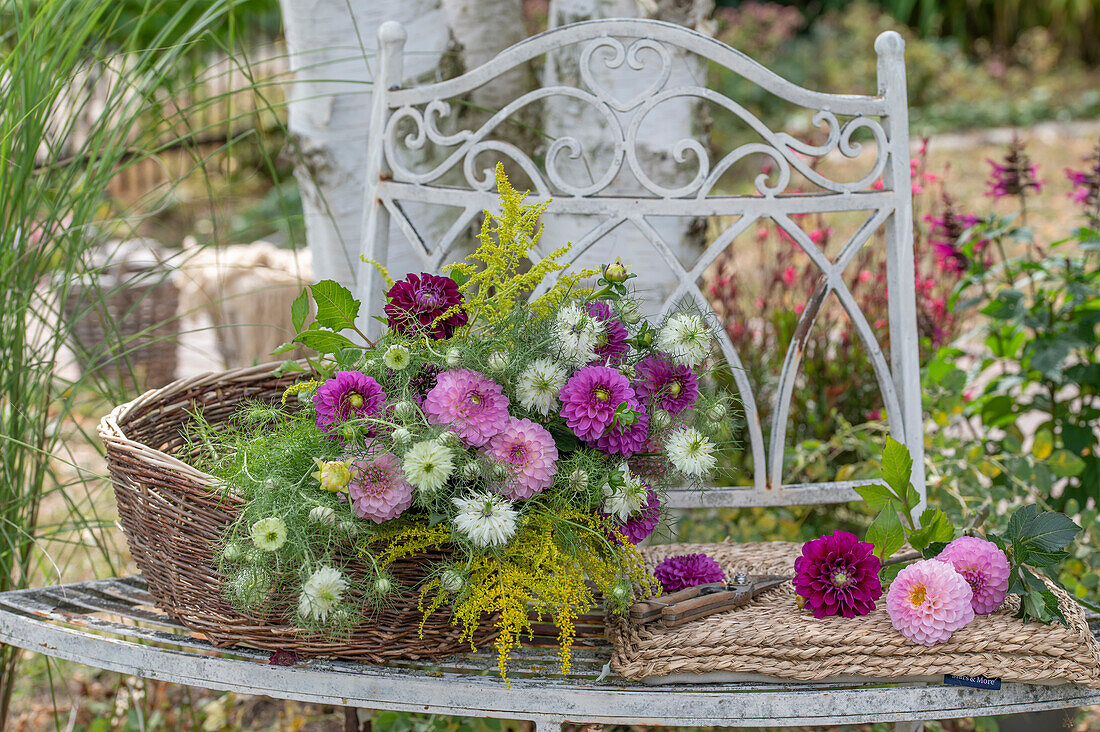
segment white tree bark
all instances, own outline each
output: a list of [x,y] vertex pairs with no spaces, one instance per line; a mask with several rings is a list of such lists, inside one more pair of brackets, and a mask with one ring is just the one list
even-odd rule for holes
[[[704,107],[698,100],[680,97],[661,104],[648,115],[639,129],[636,145],[642,167],[652,179],[667,187],[691,179],[693,160],[681,165],[672,157],[672,148],[680,139],[693,138],[706,145],[708,135]],[[704,32],[714,4],[713,0],[550,0],[550,27],[608,17],[646,17],[677,23]],[[643,234],[626,222],[609,233],[577,261],[580,266],[593,267],[619,257],[644,276],[646,315],[654,315],[677,284],[667,265]],[[588,183],[605,171],[612,153],[611,139],[597,110],[575,100],[551,97],[545,125],[550,137],[573,136],[583,145],[583,159],[569,171],[575,181]],[[651,217],[648,221],[682,261],[691,264],[703,244],[704,223],[693,219]],[[620,99],[627,100],[644,91],[652,83],[659,61],[649,58],[650,66],[641,72],[609,71],[596,55],[590,68],[594,79]],[[600,222],[590,217],[554,215],[550,209],[543,241],[548,248],[569,241],[577,242]],[[678,52],[672,56],[671,73],[664,88],[687,86],[706,86],[706,65],[696,55]],[[567,49],[548,60],[543,85],[582,86],[576,49]],[[630,172],[621,173],[601,195],[651,196]]]
[[[378,25],[392,19],[407,26],[410,43],[404,66],[406,79],[417,79],[437,70],[451,39],[447,19],[440,0],[280,0],[293,79],[288,88],[291,142],[303,204],[308,242],[314,258],[314,270],[316,279],[334,279],[350,287],[355,284],[360,251],[364,183],[369,117]],[[395,272],[407,271],[414,267],[413,253],[406,247],[394,247],[389,258]],[[395,230],[391,239],[401,241]]]

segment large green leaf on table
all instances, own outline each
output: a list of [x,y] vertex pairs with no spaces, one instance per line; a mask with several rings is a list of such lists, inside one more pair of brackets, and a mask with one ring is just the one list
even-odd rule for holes
[[309,293],[304,287],[301,292],[291,304],[291,318],[293,326],[297,332],[301,332],[304,327],[305,321],[309,313]]
[[899,517],[900,505],[897,501],[891,500],[882,510],[867,530],[866,539],[875,545],[874,554],[883,560],[889,557],[905,544],[905,534]]
[[312,286],[311,290],[317,306],[316,321],[320,326],[336,331],[340,331],[353,328],[360,308],[360,303],[354,298],[349,290],[333,280],[324,280]]
[[954,537],[954,528],[948,516],[941,510],[937,508],[926,508],[920,516],[920,527],[909,534],[908,541],[915,550],[924,553],[934,543],[940,544],[951,541]]

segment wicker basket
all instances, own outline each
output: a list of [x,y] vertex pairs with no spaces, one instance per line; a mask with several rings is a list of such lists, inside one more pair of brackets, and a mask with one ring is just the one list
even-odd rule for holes
[[[294,597],[273,594],[263,614],[248,616],[235,609],[225,598],[224,585],[212,554],[241,505],[238,499],[210,489],[218,483],[215,478],[186,464],[181,428],[194,410],[201,409],[212,424],[227,419],[244,399],[278,400],[297,375],[271,376],[275,365],[270,364],[180,380],[121,406],[103,418],[98,431],[106,446],[108,467],[114,484],[120,520],[133,556],[158,605],[172,617],[218,646],[243,644],[267,650],[285,650],[301,655],[323,655],[378,663],[397,658],[432,659],[471,649],[469,643],[459,642],[460,626],[452,625],[450,616],[440,610],[427,619],[420,635],[421,619],[415,589],[340,639],[308,633],[293,627]],[[396,561],[388,568],[402,586],[415,588],[423,577],[426,564],[440,558],[436,555],[424,555]],[[368,575],[369,567],[347,556],[347,572]],[[478,645],[496,635],[488,630],[474,638]]]

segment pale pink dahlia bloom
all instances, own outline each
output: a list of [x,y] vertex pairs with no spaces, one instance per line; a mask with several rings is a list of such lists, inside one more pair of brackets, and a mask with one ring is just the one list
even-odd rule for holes
[[510,418],[508,412],[509,400],[503,393],[501,386],[481,373],[466,368],[441,372],[436,378],[435,386],[428,391],[424,398],[423,409],[430,424],[448,426],[468,445],[478,447],[484,445],[504,428]]
[[412,505],[414,489],[405,479],[399,459],[391,453],[383,453],[372,457],[359,457],[351,460],[352,476],[347,488],[354,513],[361,518],[367,518],[379,524],[397,517]]
[[529,498],[551,486],[558,469],[557,462],[559,454],[553,438],[544,427],[528,419],[512,418],[500,433],[490,440],[488,453],[508,467],[510,476],[500,491],[511,501]]
[[1010,570],[1009,563],[1003,551],[991,542],[977,537],[963,536],[951,542],[935,559],[951,565],[969,584],[973,594],[971,604],[975,614],[988,614],[1000,607],[1007,594]]
[[621,403],[634,401],[635,393],[626,377],[616,370],[603,366],[586,366],[575,372],[561,390],[560,397],[563,404],[561,414],[569,427],[579,439],[590,441],[598,439],[612,423],[616,411]]
[[947,641],[955,630],[962,628],[975,617],[971,606],[972,592],[966,580],[947,563],[935,560],[921,560],[902,569],[891,584],[886,596],[886,607],[893,625],[901,634],[913,642],[928,646]]

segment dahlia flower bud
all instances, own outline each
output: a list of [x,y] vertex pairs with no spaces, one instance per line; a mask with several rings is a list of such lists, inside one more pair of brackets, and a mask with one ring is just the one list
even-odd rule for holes
[[311,476],[318,480],[322,489],[331,492],[339,492],[345,490],[351,478],[350,466],[348,462],[341,460],[325,461],[315,458],[318,468]]
[[621,258],[617,258],[615,263],[603,266],[603,276],[608,282],[619,283],[624,282],[630,278],[630,274],[627,267],[622,263]]

